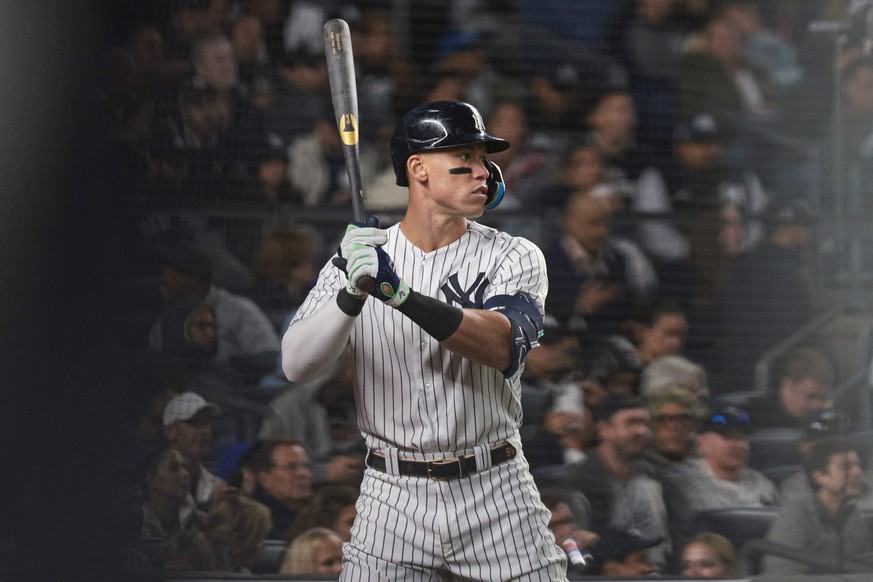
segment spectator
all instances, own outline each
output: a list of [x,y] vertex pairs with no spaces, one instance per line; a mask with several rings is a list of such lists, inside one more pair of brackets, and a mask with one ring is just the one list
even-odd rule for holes
[[550,156],[560,151],[571,137],[580,133],[585,129],[582,108],[582,102],[586,85],[586,71],[576,63],[565,61],[556,61],[542,64],[533,71],[527,82],[527,93],[530,97],[529,118],[532,142]]
[[661,483],[654,477],[655,471],[643,458],[651,440],[648,413],[640,399],[632,395],[612,393],[601,404],[592,410],[600,441],[596,448],[590,450],[583,462],[538,472],[537,484],[543,488],[572,488],[582,492],[589,500],[592,508],[591,527],[596,533],[607,526],[639,530],[644,535],[658,539],[658,547],[649,554],[659,567],[666,567],[671,545],[666,501]]
[[288,318],[300,305],[313,284],[317,272],[314,263],[314,257],[316,241],[315,236],[308,230],[292,225],[269,232],[262,239],[255,255],[254,268],[255,283],[247,293],[270,318],[279,333],[284,331],[282,327]]
[[140,539],[165,539],[180,530],[200,526],[205,516],[202,512],[196,509],[187,514],[185,522],[180,519],[181,510],[190,489],[190,477],[182,453],[170,448],[165,448],[152,452],[143,459],[143,479],[145,495],[143,506],[143,520]]
[[[350,204],[350,193],[342,141],[330,103],[323,103],[323,107],[306,132],[290,141],[288,170],[291,183],[302,191],[304,206],[337,206]],[[365,141],[359,145],[359,151],[362,183],[368,184],[377,173],[377,154]]]
[[610,237],[613,208],[608,199],[575,193],[568,201],[562,213],[560,235],[544,253],[551,276],[550,300],[552,312],[559,320],[566,321],[574,317],[583,317],[592,332],[602,334],[618,333],[622,323],[629,317],[634,298],[634,283],[626,255],[618,249]]
[[[804,468],[813,491],[813,497],[796,499],[782,506],[767,535],[768,540],[806,553],[812,557],[826,557],[834,562],[834,567],[825,571],[830,573],[869,572],[868,568],[845,561],[849,558],[871,552],[873,545],[867,525],[850,500],[847,490],[851,481],[860,481],[861,468],[849,457],[849,452],[840,439],[825,439],[818,442],[804,459]],[[800,562],[768,554],[763,561],[763,573],[785,575],[810,574],[821,570]]]
[[144,355],[135,359],[129,370],[129,376],[121,379],[125,397],[123,402],[125,427],[130,438],[130,458],[138,461],[154,450],[168,446],[163,431],[163,412],[168,402],[180,392],[184,384],[181,372],[168,360],[150,355]]
[[778,493],[773,483],[759,472],[748,467],[749,449],[748,433],[750,426],[749,414],[735,407],[725,407],[715,411],[703,421],[697,440],[697,448],[701,458],[682,468],[678,475],[678,483],[682,487],[688,512],[731,507],[759,507],[779,504]]
[[[802,459],[808,455],[818,442],[827,439],[843,438],[844,427],[842,418],[832,409],[821,409],[810,413],[805,419],[798,448]],[[864,469],[858,478],[854,475],[855,466],[862,467],[857,449],[847,442],[846,451],[849,474],[846,486],[846,495],[860,511],[873,509],[873,472]],[[808,477],[802,468],[798,472],[785,478],[780,484],[780,496],[783,503],[809,497],[813,495]]]
[[270,78],[273,70],[267,50],[263,26],[256,17],[249,15],[238,17],[232,24],[229,36],[231,41],[238,68],[238,77],[241,92],[254,102],[254,94],[258,91],[255,87],[259,79]]
[[812,288],[805,258],[813,239],[813,217],[800,202],[774,208],[767,214],[765,240],[736,259],[713,307],[716,328],[719,332],[715,349],[719,356],[712,372],[719,375],[722,387],[729,390],[752,385],[754,365],[766,352],[797,331],[813,318]]
[[690,463],[696,456],[696,435],[698,419],[700,415],[699,406],[696,398],[680,387],[667,388],[647,399],[652,426],[652,447],[647,453],[647,459],[656,466],[667,468]]
[[189,495],[181,510],[180,519],[184,522],[195,507],[202,509],[214,499],[227,491],[225,482],[205,468],[201,462],[208,453],[212,442],[212,420],[222,412],[217,405],[207,402],[199,395],[193,392],[185,391],[174,398],[167,404],[163,414],[164,433],[171,447],[182,454],[189,477]]
[[688,329],[688,323],[683,309],[673,302],[660,301],[649,303],[640,308],[632,324],[632,334],[637,354],[641,363],[645,366],[657,359],[668,356],[678,356],[682,354],[684,347]]
[[238,74],[239,70],[232,43],[229,38],[221,34],[211,34],[197,39],[192,46],[191,58],[195,75],[204,81],[206,85],[216,90],[220,97],[230,97],[232,91],[236,90],[238,82]]
[[834,367],[829,357],[820,349],[810,346],[800,346],[788,352],[777,362],[775,379],[772,390],[765,396],[753,399],[747,403],[748,410],[754,415],[755,428],[803,428],[802,424],[807,415],[830,406],[829,396],[834,380]]
[[588,574],[609,577],[644,577],[657,576],[658,568],[646,553],[660,544],[661,539],[644,537],[634,529],[610,527],[595,531],[599,539],[592,550],[593,560],[592,567],[588,570]]
[[163,571],[220,571],[227,568],[227,564],[223,563],[221,557],[216,553],[215,549],[201,530],[196,528],[179,531],[170,537],[162,548],[159,559]]
[[169,13],[168,28],[165,35],[165,49],[168,56],[175,60],[180,60],[189,64],[190,48],[195,39],[208,32],[208,16],[210,0],[172,0],[169,4]]
[[283,435],[290,436],[297,440],[310,456],[313,483],[340,483],[359,486],[363,475],[365,448],[363,439],[357,426],[357,415],[354,397],[352,353],[348,350],[336,364],[315,381],[296,386],[277,396],[270,404],[271,415],[263,420],[259,434],[260,438],[269,438]]
[[288,437],[276,437],[264,441],[258,448],[255,461],[255,468],[257,484],[251,498],[266,505],[271,511],[273,526],[267,537],[282,540],[286,539],[288,529],[292,526],[299,513],[310,501],[312,493],[310,461],[307,451],[296,441]]
[[520,383],[522,409],[525,421],[520,430],[522,442],[529,454],[529,461],[532,467],[558,464],[583,460],[586,446],[593,427],[590,412],[585,405],[584,394],[578,381],[573,378],[580,352],[579,338],[571,327],[562,325],[548,313],[544,318],[543,328],[544,332],[538,348],[529,352]]
[[[216,360],[230,363],[242,371],[251,371],[262,374],[272,370],[279,353],[279,341],[277,333],[269,320],[253,301],[211,284],[212,266],[210,259],[200,251],[190,246],[179,246],[163,252],[161,258],[160,290],[165,302],[185,297],[198,297],[213,307],[217,321],[222,323],[218,330]],[[160,321],[150,330],[149,343],[151,349],[161,352]]]
[[[262,439],[252,443],[243,443],[237,446],[233,449],[239,454],[223,474],[220,470],[219,474],[226,475],[226,480],[229,485],[236,488],[242,494],[251,497],[257,485],[257,481],[256,462],[259,448],[263,443]],[[228,452],[221,459],[226,462],[229,458]]]
[[332,530],[325,528],[313,528],[302,533],[292,541],[287,550],[279,574],[339,574],[342,569],[342,541],[338,534]]
[[277,65],[277,85],[272,105],[265,113],[267,131],[277,133],[286,144],[290,144],[298,137],[310,132],[317,118],[322,115],[325,100],[329,98],[329,85],[325,59],[322,54],[299,52],[282,53],[275,61]]
[[738,568],[735,548],[728,539],[718,534],[710,532],[704,532],[691,539],[683,548],[681,553],[680,574],[685,577],[706,579],[717,578],[732,578],[738,576]]
[[544,490],[540,492],[542,500],[551,513],[548,527],[552,532],[557,543],[567,552],[568,548],[568,540],[573,541],[587,563],[583,564],[574,563],[572,560],[568,560],[568,568],[571,572],[575,571],[580,573],[585,572],[590,564],[591,557],[585,558],[588,549],[594,546],[600,538],[594,532],[583,529],[580,525],[581,521],[574,513],[568,500],[569,496],[557,491]]
[[271,529],[272,523],[269,509],[262,504],[240,495],[230,495],[217,500],[210,508],[205,520],[203,531],[217,552],[228,566],[227,570],[251,574],[250,568],[254,562],[261,544]]
[[642,371],[640,378],[639,389],[640,395],[647,400],[654,398],[663,391],[675,387],[682,388],[698,402],[703,403],[708,399],[707,377],[706,370],[682,356],[674,355],[658,357],[648,363]]
[[574,193],[591,194],[594,188],[607,180],[604,163],[604,157],[600,148],[594,141],[592,134],[586,133],[579,137],[570,138],[560,152],[557,163],[551,168],[551,175],[529,203],[550,208],[561,208]]
[[262,206],[272,208],[280,204],[286,204],[296,207],[303,206],[303,196],[301,191],[291,183],[288,174],[288,150],[283,140],[277,133],[269,132],[259,144],[253,144],[251,155],[252,161],[251,176],[242,197],[246,200],[257,203]]
[[354,487],[346,485],[328,485],[319,487],[308,504],[300,513],[294,524],[288,531],[287,541],[291,542],[300,535],[311,528],[322,527],[335,531],[345,543],[351,540],[351,529],[357,513],[356,502],[360,491]]

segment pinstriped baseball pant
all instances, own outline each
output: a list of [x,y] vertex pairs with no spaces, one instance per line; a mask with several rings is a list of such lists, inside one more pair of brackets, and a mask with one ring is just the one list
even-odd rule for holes
[[344,545],[343,569],[340,580],[346,582],[386,580],[419,582],[444,580],[495,581],[517,580],[551,582],[566,580],[566,557],[548,529],[549,513],[541,501],[522,454],[514,459],[465,477],[446,480],[391,475],[367,468],[357,504],[358,514],[352,530],[352,541]]

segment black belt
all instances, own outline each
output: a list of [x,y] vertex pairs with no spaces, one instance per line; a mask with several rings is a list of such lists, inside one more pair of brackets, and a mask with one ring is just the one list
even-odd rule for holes
[[[468,475],[482,469],[476,465],[475,455],[449,459],[440,459],[428,461],[415,461],[399,460],[399,474],[405,476],[411,476],[426,477],[438,480],[456,478]],[[518,451],[513,445],[506,443],[490,449],[491,464],[494,466],[510,460],[516,457]],[[382,472],[386,472],[386,461],[385,456],[370,450],[366,457],[366,466]]]

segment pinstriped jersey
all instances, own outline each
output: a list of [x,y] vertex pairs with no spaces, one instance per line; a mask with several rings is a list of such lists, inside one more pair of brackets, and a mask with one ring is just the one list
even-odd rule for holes
[[[403,314],[375,299],[369,297],[361,314],[356,318],[350,335],[355,373],[355,392],[359,426],[369,447],[376,450],[391,446],[402,450],[426,453],[467,451],[479,443],[494,443],[516,436],[522,417],[519,380],[523,367],[506,380],[501,372],[450,352]],[[397,224],[387,229],[388,241],[383,247],[393,259],[398,276],[417,292],[465,308],[480,308],[490,297],[524,292],[533,296],[542,314],[548,289],[545,260],[540,250],[533,242],[469,221],[468,228],[460,238],[446,246],[426,254],[405,238]],[[291,322],[310,316],[346,285],[346,275],[329,262],[321,271],[317,282]]]

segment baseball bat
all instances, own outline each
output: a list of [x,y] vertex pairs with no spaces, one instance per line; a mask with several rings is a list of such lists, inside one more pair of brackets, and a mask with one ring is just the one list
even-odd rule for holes
[[[332,19],[323,26],[325,55],[329,79],[331,97],[337,125],[343,145],[344,157],[349,180],[354,221],[361,223],[367,223],[364,209],[359,156],[358,107],[355,72],[350,31],[347,22],[342,19]],[[368,292],[374,288],[375,281],[367,276],[359,281],[358,287]]]

